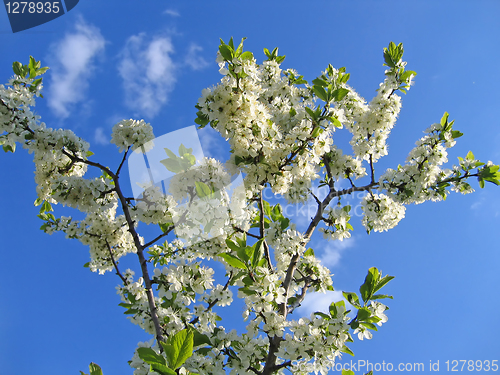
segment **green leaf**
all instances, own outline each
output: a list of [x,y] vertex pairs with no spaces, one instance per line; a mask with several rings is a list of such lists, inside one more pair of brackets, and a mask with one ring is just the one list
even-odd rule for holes
[[191,155],[193,150],[192,148],[187,148],[181,143],[178,150],[179,152],[179,156],[185,156],[186,154]]
[[137,349],[137,352],[140,358],[145,362],[149,364],[157,363],[165,365],[166,363],[164,357],[156,353],[153,349],[145,347],[141,347]]
[[103,373],[100,367],[96,364],[92,362],[91,362],[89,366],[90,374],[91,375],[103,375]]
[[33,88],[37,88],[42,82],[42,78],[39,78],[37,79],[32,82],[32,86]]
[[134,315],[138,313],[140,311],[137,309],[129,309],[125,311],[124,314],[129,315]]
[[332,96],[335,101],[341,101],[349,92],[349,90],[344,88],[340,88],[338,89],[337,89],[332,92]]
[[371,297],[371,300],[384,299],[386,298],[393,299],[393,296],[381,294],[376,294]]
[[412,75],[413,77],[417,75],[417,73],[413,71],[409,70],[408,70],[404,72],[400,75],[400,80],[406,82]]
[[475,160],[474,153],[473,155],[472,151],[469,151],[466,156],[466,160],[472,161]]
[[371,311],[367,308],[362,308],[358,310],[357,319],[359,321],[364,321],[369,318],[370,318],[371,314]]
[[244,61],[253,59],[253,55],[252,52],[248,51],[244,52],[243,52],[240,57],[241,60]]
[[248,246],[244,247],[238,248],[237,253],[239,259],[246,263],[249,261],[253,253],[253,251],[252,247]]
[[379,270],[374,267],[373,267],[368,270],[368,273],[363,284],[360,288],[359,290],[362,298],[365,303],[368,301],[375,291],[375,286],[378,281],[380,277]]
[[6,152],[10,152],[14,153],[16,149],[16,144],[12,144],[14,145],[4,145],[2,146],[5,153]]
[[492,165],[490,166],[486,165],[481,169],[479,171],[479,176],[478,177],[481,188],[485,187],[484,186],[484,182],[483,180],[493,183],[496,185],[500,185],[500,171],[499,173],[500,166],[496,165]]
[[311,137],[315,138],[319,136],[318,135],[322,133],[322,129],[318,126],[316,126],[313,131],[311,135]]
[[224,44],[219,47],[219,51],[224,59],[227,61],[232,61],[233,57],[233,49],[227,45]]
[[263,200],[263,209],[265,214],[269,217],[271,217],[271,209],[270,205],[267,201]]
[[[354,356],[354,354],[347,346],[343,346],[341,350],[341,352],[343,352],[352,355],[350,356]],[[349,371],[347,370],[342,370],[345,371]],[[351,370],[352,375],[353,374]]]
[[50,67],[44,67],[37,70],[37,76],[44,74],[49,68]]
[[314,312],[313,314],[321,317],[325,319],[330,319],[330,316],[324,313],[320,312]]
[[236,240],[239,246],[241,247],[245,247],[246,245],[246,239],[247,241],[246,233],[243,233],[241,237],[236,237]]
[[280,204],[276,204],[273,208],[271,214],[271,218],[273,221],[277,221],[283,218],[281,205]]
[[312,248],[308,248],[306,252],[305,251],[304,256],[315,256],[314,251]]
[[376,316],[372,316],[363,320],[363,323],[377,323],[381,321],[381,318],[380,318]]
[[164,148],[164,150],[169,158],[174,159],[174,160],[178,158],[177,155],[174,154],[170,149],[166,148]]
[[[194,336],[192,330],[185,329],[180,331],[173,336],[169,337],[166,344],[165,343],[161,343],[164,348],[170,368],[174,369],[174,370],[182,366],[188,358],[192,356],[193,352],[193,348]],[[166,347],[172,347],[174,351],[167,351]]]
[[355,373],[353,371],[349,370],[342,369],[342,373],[340,374],[345,375],[355,375]]
[[[389,66],[391,68],[395,68],[395,64],[392,59],[391,55],[388,48],[384,48],[384,55],[385,65]],[[393,43],[392,41],[391,44]]]
[[159,225],[160,229],[163,233],[167,232],[173,225],[173,223],[160,223]]
[[342,128],[342,125],[340,121],[335,117],[333,116],[331,116],[327,118],[330,122],[331,121],[336,128]]
[[313,85],[323,87],[327,87],[328,85],[328,83],[324,80],[318,77],[312,81]]
[[21,63],[16,61],[16,62],[13,63],[13,70],[16,75],[21,76],[22,76],[21,69],[22,69],[22,65]]
[[309,107],[305,107],[306,112],[308,113],[313,120],[316,120],[316,116],[314,111],[310,108]]
[[173,370],[162,364],[155,363],[150,365],[151,369],[152,370],[160,374],[161,375],[177,375],[177,373]]
[[448,119],[449,115],[447,112],[445,112],[440,121],[441,126],[444,128],[445,128],[448,123]]
[[387,276],[389,275],[385,276],[378,281],[373,291],[373,293],[377,292],[379,290],[384,286],[390,281],[395,278],[393,277],[395,276]]
[[337,316],[339,312],[338,308],[340,308],[342,309],[340,310],[345,312],[345,302],[343,300],[336,302],[332,302],[332,303],[329,308],[330,314],[331,312],[332,317],[337,317]]
[[284,218],[284,216],[280,221],[281,223],[280,227],[282,228],[280,229],[284,231],[289,225],[290,220],[288,218]]
[[246,37],[243,37],[241,41],[237,49],[236,48],[235,56],[238,57],[242,54],[243,48],[243,44],[246,39]]
[[342,292],[344,298],[346,298],[348,302],[352,305],[356,307],[360,307],[359,300],[359,298],[356,293],[352,292]]
[[238,289],[238,290],[247,295],[255,295],[256,293],[256,291],[251,289],[247,287],[241,287],[239,288]]
[[173,159],[169,158],[168,159],[164,159],[159,162],[164,165],[170,172],[177,173],[183,172],[184,170],[181,165],[177,159]]
[[263,251],[263,243],[264,239],[262,238],[258,240],[254,246],[253,245],[254,251],[252,257],[252,267],[255,268],[258,264],[262,257]]
[[203,128],[210,122],[208,116],[204,116],[199,116],[193,121],[197,124],[201,126],[198,128],[202,129]]
[[243,158],[239,156],[235,156],[235,163],[237,166],[244,162],[245,162],[245,158]]
[[327,93],[325,90],[322,86],[315,85],[313,88],[314,93],[322,100],[326,102],[329,102]]
[[241,248],[234,243],[234,242],[229,239],[225,239],[227,240],[225,241],[228,247],[232,250],[236,252]]
[[245,269],[247,268],[243,262],[241,260],[234,256],[230,254],[226,253],[222,253],[218,255],[223,258],[230,266],[240,269]]
[[195,181],[196,191],[197,194],[200,198],[209,197],[213,194],[213,192],[211,188],[203,182]]
[[193,338],[193,345],[194,347],[199,346],[204,344],[211,345],[213,345],[212,344],[208,336],[204,334],[202,334],[198,331],[196,329],[192,329],[194,335]]
[[378,330],[377,326],[371,323],[364,322],[360,322],[360,325],[365,327],[369,329],[377,331]]

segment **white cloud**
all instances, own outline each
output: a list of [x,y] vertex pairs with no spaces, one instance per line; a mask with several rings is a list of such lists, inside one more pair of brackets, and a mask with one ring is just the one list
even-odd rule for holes
[[151,40],[147,40],[146,35],[143,33],[130,37],[121,53],[121,61],[119,65],[119,72],[123,80],[123,84],[125,89],[125,99],[128,106],[137,111],[143,116],[152,118],[158,114],[162,106],[168,102],[169,96],[175,85],[176,81],[175,75],[177,68],[171,57],[174,52],[173,44],[169,37],[156,37]]
[[194,70],[200,70],[208,66],[208,63],[203,57],[199,56],[199,52],[203,51],[203,48],[194,43],[191,43],[187,54],[185,58],[185,63],[189,66]]
[[323,265],[329,268],[336,266],[340,261],[342,254],[345,250],[354,246],[355,242],[354,236],[341,241],[337,240],[327,242],[320,254],[315,254],[321,261]]
[[164,11],[163,14],[165,14],[169,15],[173,17],[179,17],[180,15],[180,13],[176,11],[171,9],[168,9]]
[[[328,313],[330,304],[333,302],[337,302],[343,300],[342,291],[327,291],[326,293],[322,293],[316,292],[308,293],[305,298],[300,307],[296,309],[297,315],[309,317],[311,313],[317,312],[321,312]],[[346,304],[346,308],[348,311],[351,306],[348,302],[344,300]]]
[[71,112],[69,107],[85,99],[85,92],[88,86],[88,81],[94,69],[95,60],[98,55],[103,52],[105,45],[105,41],[98,28],[85,22],[83,18],[79,18],[76,23],[74,32],[67,33],[62,40],[58,42],[51,47],[51,54],[48,59],[51,67],[47,98],[49,107],[58,117],[67,118]]
[[94,141],[98,144],[103,145],[107,145],[109,142],[109,140],[107,136],[105,135],[104,130],[102,127],[98,127],[95,131],[94,136]]
[[481,198],[477,200],[472,204],[470,208],[473,210],[477,210],[478,209],[482,206],[484,202],[484,198],[482,196]]

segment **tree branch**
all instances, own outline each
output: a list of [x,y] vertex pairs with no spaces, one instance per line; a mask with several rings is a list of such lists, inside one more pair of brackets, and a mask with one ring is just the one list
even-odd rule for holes
[[105,240],[111,259],[117,274],[123,282],[124,285],[128,285],[128,282],[126,278],[122,275],[114,258],[111,247],[109,244],[109,243],[106,238]]
[[262,189],[259,193],[259,202],[258,200],[260,215],[260,221],[259,225],[260,233],[260,238],[263,239],[264,253],[267,260],[268,266],[268,267],[272,272],[273,270],[273,266],[271,260],[269,248],[265,239],[264,220],[264,211],[263,202]]
[[[205,313],[209,311],[216,305],[219,300],[220,299],[216,298],[214,300],[210,302],[205,310]],[[231,279],[233,275],[233,273],[231,270],[228,280],[223,288],[223,291],[227,290],[228,287],[230,283]],[[199,316],[197,316],[190,321],[190,324],[194,325],[195,324],[199,321]]]
[[[150,314],[154,327],[155,327],[156,339],[159,343],[164,341],[162,330],[160,324],[153,292],[151,280],[147,266],[147,262],[144,256],[144,246],[141,244],[139,236],[135,228],[135,223],[132,219],[126,197],[124,196],[120,186],[119,177],[108,168],[100,164],[79,158],[78,156],[70,154],[66,150],[62,149],[62,152],[72,160],[84,163],[98,168],[104,171],[112,178],[115,185],[115,190],[118,196],[127,224],[129,233],[131,234],[137,251],[143,279],[145,284],[146,293],[150,310]],[[159,345],[161,350],[163,348]]]

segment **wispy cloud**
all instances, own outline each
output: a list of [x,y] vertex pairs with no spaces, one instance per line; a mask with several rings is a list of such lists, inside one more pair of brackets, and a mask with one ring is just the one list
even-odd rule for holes
[[327,242],[320,254],[316,254],[321,261],[323,265],[329,268],[336,266],[341,261],[342,254],[345,250],[354,246],[355,244],[355,239],[353,236],[342,241],[336,240]]
[[[329,307],[332,302],[337,302],[343,300],[342,291],[329,291],[325,293],[314,292],[307,294],[304,300],[301,305],[296,311],[299,316],[304,316],[309,317],[312,313],[317,312],[329,312]],[[346,308],[348,309],[352,306],[348,302],[344,300],[346,304]]]
[[176,81],[176,74],[177,67],[171,57],[174,52],[174,48],[170,37],[155,37],[151,39],[147,38],[145,33],[129,37],[120,55],[121,59],[119,66],[119,72],[122,78],[125,91],[125,98],[127,105],[138,112],[141,116],[152,118],[158,114],[162,106],[168,102],[169,96],[175,85]]
[[168,9],[164,11],[163,14],[165,14],[169,15],[173,17],[179,17],[180,15],[180,13],[176,11],[171,9]]
[[97,143],[95,144],[106,145],[109,143],[109,140],[107,136],[105,135],[104,130],[102,127],[97,127],[94,133],[94,141]]
[[68,117],[71,111],[71,107],[77,103],[84,100],[89,78],[94,70],[96,57],[105,50],[105,40],[97,27],[87,23],[81,17],[76,21],[75,30],[66,34],[63,39],[52,46],[50,55],[48,58],[51,67],[47,98],[49,106],[56,116],[64,119]]
[[186,56],[185,59],[185,63],[189,66],[194,70],[200,70],[208,66],[208,62],[202,57],[198,54],[204,49],[202,47],[194,43],[191,43]]
[[473,210],[478,210],[483,204],[485,200],[484,201],[484,197],[481,197],[473,203],[470,207]]

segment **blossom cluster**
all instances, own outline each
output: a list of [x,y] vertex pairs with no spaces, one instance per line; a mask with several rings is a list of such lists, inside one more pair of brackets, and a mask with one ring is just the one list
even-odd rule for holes
[[[328,129],[315,137],[312,136],[314,125],[307,115],[305,108],[313,105],[309,90],[290,83],[276,61],[265,61],[260,67],[253,58],[243,60],[235,58],[231,63],[234,72],[240,72],[241,77],[234,77],[226,67],[220,70],[225,76],[216,87],[204,90],[198,104],[202,113],[212,122],[215,129],[228,140],[232,150],[231,160],[237,165],[242,166],[242,170],[246,174],[245,187],[251,191],[258,191],[261,181],[268,181],[274,192],[278,194],[283,194],[291,201],[303,201],[308,198],[303,195],[304,188],[311,187],[311,180],[318,177],[318,166],[324,153],[330,150],[332,129]],[[287,160],[291,154],[295,154],[293,160]],[[296,152],[307,148],[308,152]]]
[[139,121],[131,119],[127,120],[122,120],[113,126],[111,142],[117,146],[121,152],[131,147],[132,151],[138,148],[147,144],[154,139],[153,129],[151,125],[142,120]]
[[404,205],[393,200],[391,197],[384,194],[371,194],[365,196],[362,202],[362,208],[364,212],[362,223],[369,233],[372,229],[376,232],[382,232],[391,229],[397,225],[400,220],[404,218],[406,209]]

